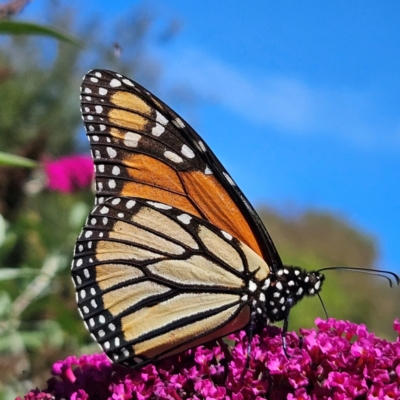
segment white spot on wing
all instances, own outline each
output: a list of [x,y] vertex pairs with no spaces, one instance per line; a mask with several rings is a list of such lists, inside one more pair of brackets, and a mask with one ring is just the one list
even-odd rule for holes
[[126,203],[126,207],[129,209],[131,209],[136,203],[134,200],[130,200]]
[[128,131],[125,135],[124,138],[124,144],[128,147],[137,147],[138,145],[139,140],[141,139],[141,135],[138,134],[133,132]]
[[249,287],[249,291],[254,292],[257,288],[257,284],[251,280],[249,282],[248,289]]
[[266,290],[270,285],[270,280],[269,278],[267,279],[266,280],[263,285],[262,290]]
[[176,163],[180,163],[183,162],[183,159],[175,153],[174,153],[170,151],[165,151],[164,154],[165,157],[170,160]]
[[228,233],[222,230],[221,231],[222,234],[226,239],[231,240],[232,240],[232,235],[231,235]]
[[234,186],[235,184],[231,177],[225,172],[223,172],[223,174],[229,183],[230,185]]
[[163,115],[160,112],[156,111],[156,121],[160,123],[162,125],[166,125],[168,123],[168,119]]
[[117,154],[116,150],[110,147],[107,147],[107,152],[110,158],[115,158]]
[[165,131],[165,127],[158,123],[156,123],[156,124],[152,129],[152,135],[159,137]]
[[116,79],[112,79],[110,82],[110,86],[113,87],[117,87],[121,86],[121,81],[120,81]]
[[204,174],[207,175],[212,175],[213,173],[209,167],[207,165],[204,171]]
[[108,89],[103,88],[99,88],[99,91],[98,91],[100,95],[106,95],[108,91],[106,90]]
[[203,152],[206,152],[206,149],[204,143],[201,141],[199,141],[198,144],[200,148]]
[[173,119],[172,122],[177,128],[185,128],[185,125],[181,119],[177,117],[174,121]]
[[190,215],[186,214],[182,214],[177,217],[178,221],[179,220],[183,223],[188,225],[190,222],[192,218]]
[[118,166],[114,166],[112,169],[112,174],[115,175],[119,175],[120,173],[121,172],[119,167]]
[[161,203],[149,201],[147,201],[148,204],[159,209],[162,209],[167,210],[172,209],[172,207],[168,205]]
[[125,83],[125,84],[133,87],[134,85],[132,81],[131,83],[131,81],[127,79],[123,79],[122,82]]
[[195,154],[192,149],[190,149],[185,143],[182,147],[181,152],[183,155],[190,159],[195,157]]

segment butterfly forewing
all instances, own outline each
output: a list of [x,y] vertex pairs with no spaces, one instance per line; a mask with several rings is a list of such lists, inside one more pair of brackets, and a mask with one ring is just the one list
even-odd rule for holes
[[[223,336],[245,327],[256,313],[266,319],[266,296],[262,291],[269,286],[269,274],[281,268],[281,261],[267,232],[253,209],[206,144],[187,123],[162,102],[139,85],[117,73],[96,69],[85,76],[81,90],[82,100],[82,113],[95,165],[96,181],[96,203],[76,244],[72,273],[77,292],[78,307],[91,334],[113,361],[129,366],[142,365]],[[281,306],[274,305],[277,313]]]
[[210,222],[247,245],[266,260],[273,270],[281,269],[281,261],[269,236],[254,210],[206,144],[187,123],[162,102],[139,85],[119,74],[103,70],[93,70],[85,76],[82,87],[82,114],[89,139],[96,168],[96,186],[98,202],[109,196],[122,196],[147,199],[164,203]]
[[130,366],[142,364],[177,353],[185,349],[238,330],[248,324],[250,317],[250,309],[244,297],[248,294],[251,279],[263,280],[270,274],[267,264],[247,246],[227,233],[204,220],[174,207],[148,200],[119,197],[109,197],[94,208],[76,244],[72,273],[77,292],[78,306],[90,332],[113,361]]

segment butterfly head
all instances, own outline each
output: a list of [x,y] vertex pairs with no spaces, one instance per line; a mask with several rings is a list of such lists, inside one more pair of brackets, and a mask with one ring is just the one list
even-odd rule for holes
[[275,274],[271,274],[264,284],[265,304],[266,311],[265,314],[270,322],[275,322],[285,319],[293,306],[305,296],[314,296],[320,292],[324,280],[324,276],[318,272],[314,271],[309,272],[293,266],[285,266]]

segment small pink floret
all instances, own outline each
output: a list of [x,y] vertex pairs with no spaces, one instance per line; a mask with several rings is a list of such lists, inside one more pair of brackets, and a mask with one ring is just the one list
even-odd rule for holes
[[47,179],[47,184],[46,186],[48,190],[66,193],[72,193],[84,188],[90,187],[92,183],[94,174],[92,157],[80,155],[72,155],[70,156],[63,157],[57,160],[44,162],[44,169]]

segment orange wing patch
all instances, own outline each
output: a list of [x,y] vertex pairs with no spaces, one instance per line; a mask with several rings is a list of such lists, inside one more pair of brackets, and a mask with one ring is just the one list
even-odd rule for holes
[[238,239],[242,242],[246,244],[262,257],[260,248],[246,220],[232,199],[215,177],[214,175],[206,175],[198,171],[192,171],[190,172],[182,172],[179,174],[184,184],[189,197],[203,213],[206,219],[215,225]]
[[198,171],[177,171],[168,165],[152,157],[141,154],[132,154],[122,160],[132,181],[125,181],[121,195],[129,197],[137,197],[167,204],[187,212],[206,219],[246,244],[261,256],[261,250],[248,224],[236,205],[214,175],[207,175]]

